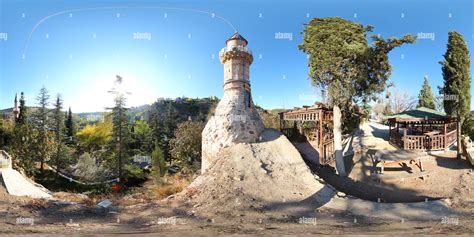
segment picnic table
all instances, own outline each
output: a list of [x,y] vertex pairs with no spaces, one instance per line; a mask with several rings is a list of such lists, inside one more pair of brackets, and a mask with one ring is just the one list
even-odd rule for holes
[[422,152],[411,151],[401,150],[380,150],[375,153],[375,158],[373,161],[376,168],[378,163],[381,163],[381,174],[383,174],[385,166],[389,164],[398,163],[403,163],[407,162],[410,164],[415,163],[422,173],[425,171],[423,165],[423,159],[427,157],[428,155]]
[[431,136],[429,137],[436,135],[437,135],[441,132],[439,131],[434,130],[434,131],[424,133],[424,135]]

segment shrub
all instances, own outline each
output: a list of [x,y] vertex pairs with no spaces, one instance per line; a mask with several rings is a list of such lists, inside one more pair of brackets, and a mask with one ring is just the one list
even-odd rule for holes
[[201,155],[201,147],[202,139],[201,135],[204,128],[204,122],[199,122],[187,121],[181,123],[177,125],[177,129],[175,131],[175,136],[170,142],[171,150],[171,154],[176,162],[183,168],[189,168],[193,167],[193,162],[200,161]]

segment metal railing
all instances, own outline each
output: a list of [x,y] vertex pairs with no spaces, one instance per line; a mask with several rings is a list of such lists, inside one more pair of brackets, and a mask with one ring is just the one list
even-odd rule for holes
[[233,46],[228,46],[221,49],[219,53],[220,56],[225,53],[228,52],[232,51],[236,51],[245,52],[252,55],[252,51],[245,46],[240,45],[237,45]]

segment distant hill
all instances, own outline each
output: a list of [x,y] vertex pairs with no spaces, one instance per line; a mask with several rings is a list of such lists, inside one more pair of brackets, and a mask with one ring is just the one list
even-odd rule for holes
[[0,114],[5,114],[12,113],[13,109],[13,106],[12,108],[8,108],[0,110]]
[[[140,106],[128,108],[127,115],[131,121],[142,120],[149,120],[152,112],[156,112],[160,118],[164,118],[170,111],[178,122],[188,120],[188,118],[195,120],[207,120],[208,114],[213,111],[219,100],[215,97],[203,98],[183,98],[179,97],[175,99],[165,98],[160,98],[152,104],[145,104]],[[73,113],[73,114],[80,122],[80,124],[93,123],[102,120],[105,113],[110,111],[105,112],[95,112]]]
[[172,113],[172,115],[178,122],[187,120],[190,118],[193,120],[206,121],[213,112],[219,101],[216,97],[210,97],[208,98],[177,98],[173,100],[167,99],[160,99],[151,105],[148,109],[143,112],[144,119],[149,119],[151,112],[156,112],[160,118],[166,117],[168,113]]
[[[149,120],[151,113],[156,113],[160,118],[164,118],[168,113],[172,113],[172,117],[176,122],[185,121],[191,118],[192,120],[207,121],[208,117],[212,114],[219,101],[218,97],[198,98],[193,98],[179,97],[174,99],[166,98],[160,98],[152,104],[146,104],[139,106],[129,108],[127,114],[131,121],[140,120]],[[96,123],[97,122],[103,120],[104,115],[110,111],[98,111],[96,112],[89,112],[73,113],[74,119],[78,122],[80,127],[86,124]],[[0,116],[7,119],[12,114],[13,108],[8,108],[0,110]],[[38,109],[38,107],[27,107],[28,111],[28,114],[30,114]]]
[[[0,110],[0,118],[7,119],[5,118],[10,118],[13,112],[13,107],[9,108],[8,108]],[[35,112],[40,107],[27,107],[27,115],[31,115],[31,113]]]

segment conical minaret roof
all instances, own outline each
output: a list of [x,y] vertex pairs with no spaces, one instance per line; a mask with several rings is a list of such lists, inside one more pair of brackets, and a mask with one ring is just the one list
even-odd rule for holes
[[241,35],[237,32],[235,32],[226,42],[226,43],[231,40],[241,40],[245,42],[247,45],[248,43],[248,41]]

